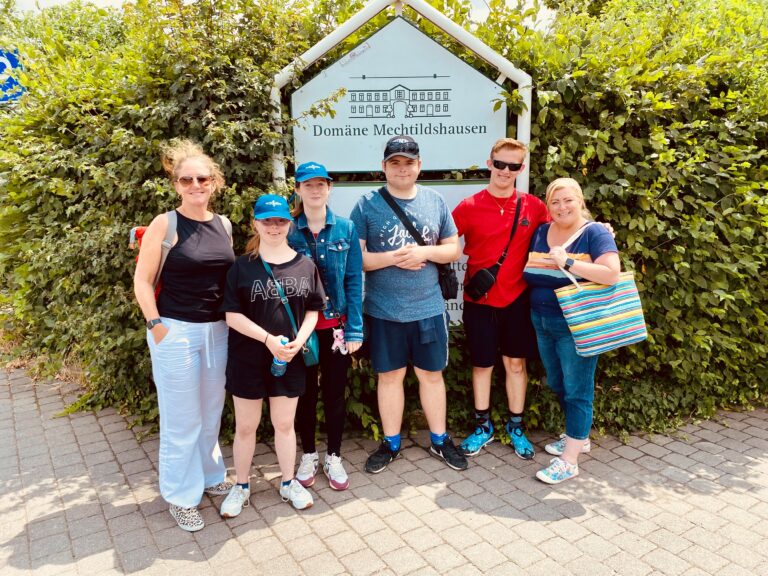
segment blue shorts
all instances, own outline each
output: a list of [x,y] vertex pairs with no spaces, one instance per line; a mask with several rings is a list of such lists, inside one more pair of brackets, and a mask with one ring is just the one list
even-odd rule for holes
[[376,373],[390,372],[406,367],[409,363],[422,370],[433,372],[443,370],[448,364],[448,319],[446,313],[429,318],[408,322],[397,322],[366,316],[369,332],[371,364]]

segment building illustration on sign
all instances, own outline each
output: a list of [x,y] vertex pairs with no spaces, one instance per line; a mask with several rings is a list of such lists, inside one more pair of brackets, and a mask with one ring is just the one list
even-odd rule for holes
[[349,118],[407,118],[430,117],[450,117],[450,88],[411,89],[401,83],[391,88],[383,90],[377,89],[362,90],[358,89],[348,91]]

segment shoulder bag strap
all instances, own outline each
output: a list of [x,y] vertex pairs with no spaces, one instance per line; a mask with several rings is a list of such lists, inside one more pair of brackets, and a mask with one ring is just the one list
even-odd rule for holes
[[177,214],[175,210],[173,210],[166,213],[167,221],[167,228],[166,233],[161,245],[161,257],[158,269],[153,283],[153,287],[156,287],[160,280],[162,270],[169,252],[173,245],[173,241],[176,234],[177,226]]
[[230,241],[232,241],[232,224],[230,220],[225,216],[218,214],[217,215],[220,219],[223,226],[228,235]]
[[[566,249],[571,245],[578,240],[585,230],[595,222],[588,222],[580,228],[570,237],[562,244],[563,248]],[[566,270],[562,267],[558,267],[571,281],[577,289],[577,291],[581,291],[581,287],[579,283],[573,274]]]
[[381,187],[379,190],[380,195],[381,195],[415,240],[419,245],[424,246],[426,243],[423,238],[415,228],[406,215],[385,187]]
[[508,250],[510,246],[517,229],[521,210],[522,198],[522,194],[518,191],[518,196],[516,204],[516,209],[515,216],[513,224],[511,231],[509,240],[502,254],[498,260],[497,264],[500,268],[506,258]]
[[261,257],[258,257],[267,272],[272,279],[282,303],[283,304],[289,318],[294,334],[294,338],[298,335],[298,329],[294,316],[290,308],[288,300],[280,284],[276,279],[268,263]]

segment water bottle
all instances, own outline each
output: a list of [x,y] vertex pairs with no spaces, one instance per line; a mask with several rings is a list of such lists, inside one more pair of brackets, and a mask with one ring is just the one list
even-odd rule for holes
[[[273,357],[273,361],[271,365],[271,374],[276,377],[280,377],[284,375],[286,371],[287,367],[287,362],[279,360],[277,357]],[[283,336],[280,341],[281,345],[287,344],[289,340]]]

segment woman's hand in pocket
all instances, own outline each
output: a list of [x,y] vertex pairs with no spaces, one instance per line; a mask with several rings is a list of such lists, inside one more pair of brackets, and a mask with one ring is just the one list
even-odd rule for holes
[[151,331],[153,339],[155,344],[158,345],[163,341],[169,332],[169,328],[160,323],[153,327]]

